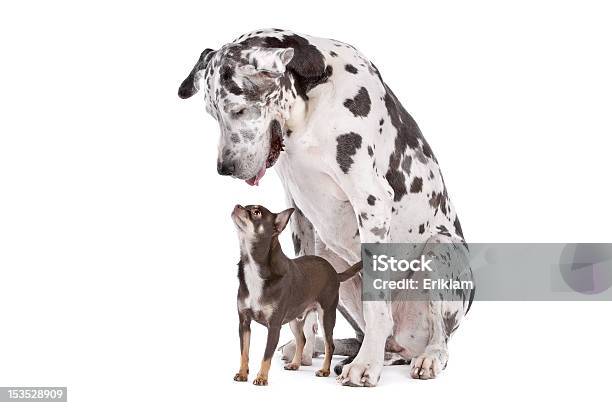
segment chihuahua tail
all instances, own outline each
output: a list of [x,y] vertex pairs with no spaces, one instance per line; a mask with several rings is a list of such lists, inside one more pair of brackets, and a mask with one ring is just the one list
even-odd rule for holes
[[349,279],[350,279],[358,273],[363,268],[363,264],[361,260],[343,272],[338,274],[338,278],[339,282],[343,282]]

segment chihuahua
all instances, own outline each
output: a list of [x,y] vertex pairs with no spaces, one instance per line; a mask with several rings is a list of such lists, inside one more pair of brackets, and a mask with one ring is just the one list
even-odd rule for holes
[[296,350],[292,361],[283,366],[287,370],[296,370],[300,367],[305,341],[304,328],[304,317],[310,310],[317,310],[324,330],[325,354],[322,368],[316,372],[316,376],[327,377],[330,373],[330,366],[334,348],[333,341],[333,330],[335,325],[340,283],[351,278],[362,269],[362,261],[358,262],[345,271],[338,274],[329,262],[319,256],[304,256],[293,259],[286,257],[281,248],[278,238],[286,226],[294,209],[290,208],[277,214],[271,212],[263,206],[257,205],[242,206],[236,205],[232,213],[232,218],[237,230],[240,246],[240,260],[238,264],[238,273],[239,285],[237,299],[241,356],[240,369],[234,377],[234,381],[247,381],[250,337],[250,324],[252,319],[268,328],[268,333],[264,355],[259,372],[253,383],[257,385],[267,385],[271,359],[278,342],[281,326],[288,322],[295,338]]

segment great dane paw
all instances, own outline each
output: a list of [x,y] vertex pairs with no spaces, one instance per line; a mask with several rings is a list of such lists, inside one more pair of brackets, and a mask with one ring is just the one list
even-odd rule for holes
[[364,363],[356,361],[353,362],[344,366],[341,374],[337,377],[337,381],[343,385],[359,387],[371,387],[376,386],[379,380],[382,368],[382,364],[372,363]]
[[[280,351],[282,355],[281,358],[284,361],[292,361],[293,357],[295,353],[295,342],[293,340],[279,347],[277,350]],[[309,353],[305,353],[302,355],[301,364],[303,366],[312,366],[312,356],[306,355]]]
[[410,374],[412,378],[424,380],[436,378],[436,376],[440,373],[441,369],[439,360],[436,356],[425,353],[416,358],[412,360],[412,363],[410,369]]

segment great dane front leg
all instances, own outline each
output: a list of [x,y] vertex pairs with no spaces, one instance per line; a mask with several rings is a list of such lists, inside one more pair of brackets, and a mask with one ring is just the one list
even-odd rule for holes
[[412,378],[425,380],[434,378],[444,369],[448,359],[447,336],[444,328],[442,316],[442,301],[431,301],[429,304],[429,319],[430,340],[423,353],[416,358],[412,359],[410,370],[410,374]]
[[344,366],[341,374],[337,380],[344,385],[355,386],[375,386],[379,380],[384,361],[385,344],[387,339],[392,334],[392,320],[389,307],[386,301],[368,301],[363,303],[363,309],[366,328],[364,339],[359,352],[352,362]]
[[[361,243],[382,243],[390,241],[391,216],[393,211],[392,192],[386,180],[377,174],[372,174],[370,160],[365,156],[359,161],[355,160],[355,167],[351,167],[351,172],[337,172],[336,177],[338,183],[346,194],[350,201],[358,221],[359,232]],[[343,385],[360,386],[375,386],[378,382],[383,365],[387,338],[392,334],[393,322],[390,306],[386,301],[365,301],[362,306],[365,325],[365,333],[363,342],[359,352],[353,361],[343,367],[342,372],[338,379]]]
[[[412,360],[410,373],[413,378],[420,379],[433,379],[445,368],[448,361],[448,352],[447,343],[449,338],[458,327],[460,322],[469,309],[473,295],[473,290],[440,293],[441,299],[429,300],[427,315],[427,320],[429,328],[429,341],[423,352]],[[424,256],[434,261],[436,274],[435,278],[450,279],[458,281],[471,281],[473,278],[467,255],[467,249],[458,237],[453,238],[441,235],[435,235],[428,240],[424,250]]]

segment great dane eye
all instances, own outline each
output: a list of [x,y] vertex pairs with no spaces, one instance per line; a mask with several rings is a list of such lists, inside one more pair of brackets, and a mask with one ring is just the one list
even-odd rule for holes
[[238,117],[242,116],[245,112],[245,110],[247,109],[243,108],[239,110],[234,112],[234,114],[237,118]]

